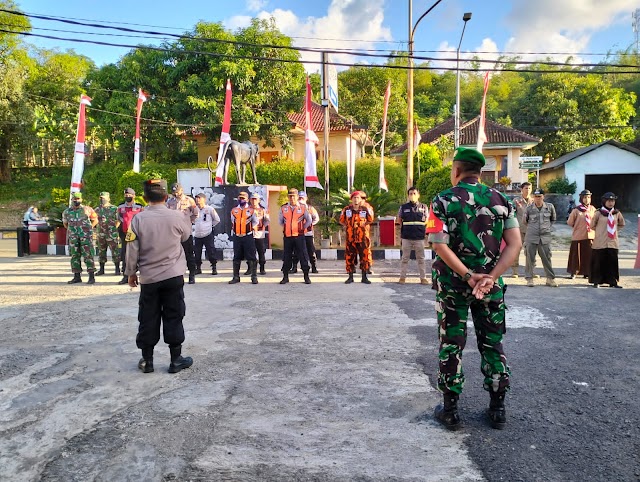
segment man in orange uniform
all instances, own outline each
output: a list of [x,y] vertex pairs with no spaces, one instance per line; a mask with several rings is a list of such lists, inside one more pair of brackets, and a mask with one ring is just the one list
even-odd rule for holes
[[370,284],[371,282],[367,277],[367,273],[371,267],[371,243],[369,229],[370,224],[374,221],[374,216],[372,208],[364,203],[363,198],[363,193],[360,191],[354,191],[351,195],[351,204],[345,207],[342,211],[340,218],[340,224],[344,226],[346,230],[345,254],[346,270],[349,276],[345,283],[348,284],[354,282],[353,275],[355,271],[356,259],[360,259],[359,265],[362,272],[362,283]]
[[288,196],[289,202],[281,207],[279,214],[279,224],[283,227],[284,241],[283,268],[283,278],[279,284],[285,284],[289,282],[288,276],[292,266],[293,251],[295,250],[299,259],[304,276],[304,280],[305,284],[310,284],[309,271],[309,258],[304,235],[307,228],[312,225],[312,217],[306,205],[299,203],[298,190],[294,188],[288,190]]
[[248,192],[240,192],[238,196],[238,205],[231,210],[231,228],[233,239],[234,252],[233,265],[233,277],[229,284],[240,283],[240,270],[242,259],[246,259],[251,271],[251,280],[252,284],[258,284],[257,273],[257,263],[255,242],[253,237],[254,231],[258,225],[258,220],[255,214],[254,208],[248,204]]

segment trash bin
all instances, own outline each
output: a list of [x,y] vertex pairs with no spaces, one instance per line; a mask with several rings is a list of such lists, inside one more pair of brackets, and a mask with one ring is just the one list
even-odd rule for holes
[[385,216],[379,218],[380,245],[392,246],[396,246],[395,221],[395,216]]
[[[40,253],[40,246],[49,244],[49,237],[50,228],[46,221],[31,221],[28,223],[29,237],[29,252],[32,254],[36,254]],[[46,250],[46,247],[43,249]]]

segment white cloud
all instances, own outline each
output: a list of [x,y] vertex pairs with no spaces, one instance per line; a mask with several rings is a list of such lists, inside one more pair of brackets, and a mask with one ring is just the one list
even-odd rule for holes
[[255,12],[259,11],[264,8],[267,4],[267,0],[246,0],[246,8],[250,11]]

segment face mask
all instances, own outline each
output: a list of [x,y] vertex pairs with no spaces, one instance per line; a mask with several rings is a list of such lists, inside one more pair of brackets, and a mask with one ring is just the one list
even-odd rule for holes
[[243,199],[242,199],[240,200],[239,201],[239,205],[243,207],[247,204],[247,201]]
[[133,197],[127,196],[126,198],[125,196],[125,201],[127,202],[131,202],[133,201]]
[[106,199],[102,199],[101,197],[100,202],[101,205],[106,205],[108,201]]
[[82,201],[80,200],[74,200],[73,203],[74,207],[75,205],[76,207],[81,205]]

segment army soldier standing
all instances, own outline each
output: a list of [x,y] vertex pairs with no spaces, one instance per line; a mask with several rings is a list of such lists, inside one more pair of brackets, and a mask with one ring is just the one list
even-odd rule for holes
[[[182,212],[190,221],[193,224],[198,216],[199,210],[195,202],[192,198],[185,195],[183,191],[183,187],[178,182],[171,185],[173,197],[166,201],[167,207],[172,210],[176,210]],[[183,243],[183,247],[189,272],[189,284],[194,284],[195,280],[196,266],[194,250],[193,235],[188,240]]]
[[[427,224],[427,233],[437,255],[432,267],[434,279],[437,286],[436,303],[440,342],[438,380],[438,389],[443,393],[444,403],[436,408],[434,417],[446,427],[453,430],[460,428],[461,424],[457,409],[457,402],[465,380],[461,363],[462,354],[466,341],[468,312],[470,307],[482,361],[481,368],[484,378],[484,389],[490,392],[489,416],[492,427],[502,429],[506,423],[504,399],[509,387],[510,372],[502,345],[505,323],[504,285],[501,275],[511,266],[521,247],[520,234],[512,205],[501,193],[480,183],[479,177],[486,158],[475,149],[458,148],[454,156],[451,175],[452,187],[438,194],[433,200]],[[500,248],[502,239],[507,243],[501,255]]]
[[344,226],[346,231],[345,256],[346,270],[348,274],[348,278],[344,283],[349,284],[354,281],[353,276],[355,269],[356,261],[359,257],[359,264],[362,274],[361,282],[367,284],[371,283],[367,276],[371,267],[372,257],[370,251],[371,244],[369,228],[374,219],[373,209],[363,202],[363,193],[360,191],[354,191],[351,195],[351,204],[345,207],[342,211],[339,222]]
[[70,284],[81,283],[81,274],[82,270],[81,261],[83,257],[89,275],[88,284],[95,284],[94,274],[95,270],[93,238],[93,228],[97,225],[98,219],[94,210],[91,207],[82,205],[82,195],[79,191],[72,194],[72,206],[64,210],[62,217],[64,227],[68,229],[69,253],[71,257],[71,268],[74,275],[73,279],[67,282]]
[[248,192],[240,192],[238,195],[238,205],[231,210],[231,230],[233,237],[233,247],[234,251],[233,266],[233,277],[229,284],[240,283],[240,269],[243,258],[246,260],[250,268],[251,280],[252,284],[258,284],[257,273],[256,245],[253,237],[254,231],[258,225],[258,221],[253,208],[248,203]]
[[[166,207],[167,185],[165,180],[149,180],[144,183],[144,199],[149,204],[145,210],[133,218],[125,241],[128,245],[127,252],[126,272],[129,286],[136,287],[140,282],[139,310],[138,314],[139,326],[136,343],[143,355],[137,367],[144,373],[154,372],[153,359],[154,346],[159,342],[161,323],[165,342],[169,345],[171,361],[168,373],[176,373],[191,366],[193,362],[192,358],[181,356],[182,344],[185,339],[183,320],[186,309],[184,299],[184,274],[186,267],[184,252],[181,245],[191,237],[191,224],[185,216]],[[139,270],[141,279],[136,275]]]
[[[126,248],[125,237],[132,219],[137,214],[142,211],[143,207],[139,204],[135,203],[135,192],[131,187],[124,189],[124,196],[125,202],[119,205],[117,209],[118,213],[118,218],[120,222],[119,232],[121,243],[122,272],[124,273],[126,268]],[[123,285],[128,283],[128,279],[126,275],[123,275],[123,278],[117,284]]]
[[540,255],[544,270],[547,278],[546,285],[552,287],[557,287],[558,285],[555,279],[555,274],[551,262],[551,231],[553,223],[556,221],[556,212],[553,204],[544,202],[544,192],[541,188],[534,191],[534,202],[525,208],[524,221],[527,227],[524,242],[526,259],[525,276],[527,280],[527,286],[534,287],[533,276],[533,270],[536,265],[536,253]]
[[118,229],[120,222],[118,218],[118,208],[110,203],[110,192],[100,192],[100,205],[94,209],[98,217],[98,228],[97,239],[100,268],[95,274],[96,276],[105,274],[104,268],[107,261],[107,248],[111,248],[112,260],[115,265],[115,275],[121,275],[120,266],[120,249],[118,243],[119,238]]

